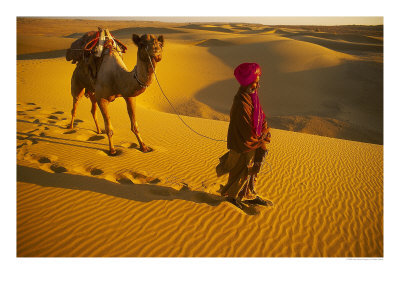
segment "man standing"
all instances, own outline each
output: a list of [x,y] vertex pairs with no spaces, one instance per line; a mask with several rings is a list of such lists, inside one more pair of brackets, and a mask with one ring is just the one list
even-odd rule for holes
[[262,161],[267,151],[267,145],[270,141],[270,135],[264,112],[259,101],[258,92],[259,82],[261,74],[261,70],[259,65],[255,63],[243,63],[235,69],[234,74],[240,85],[240,87],[234,99],[230,114],[230,122],[228,131],[227,144],[229,152],[220,158],[220,163],[216,168],[218,177],[229,172],[228,182],[220,191],[222,196],[226,196],[228,201],[241,209],[245,208],[243,200],[247,199],[246,203],[254,205],[256,204],[268,206],[273,203],[262,200],[255,191],[255,183],[257,175],[260,170]]

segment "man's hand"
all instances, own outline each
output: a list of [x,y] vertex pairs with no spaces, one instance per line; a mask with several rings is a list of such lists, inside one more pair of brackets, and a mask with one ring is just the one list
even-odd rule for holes
[[263,140],[261,144],[261,146],[262,150],[267,151],[267,147],[268,143],[266,140]]
[[269,130],[264,139],[267,143],[270,143],[271,136],[271,132],[270,134]]
[[267,150],[267,146],[270,142],[271,134],[269,130],[271,129],[268,126],[265,131],[262,134],[260,138],[261,140],[261,148],[265,151]]

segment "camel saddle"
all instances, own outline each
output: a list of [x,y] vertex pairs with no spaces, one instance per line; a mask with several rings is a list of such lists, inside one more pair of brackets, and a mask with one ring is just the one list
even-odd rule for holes
[[108,53],[110,53],[110,49],[115,49],[121,55],[126,52],[127,48],[124,44],[113,36],[108,29],[103,29],[99,27],[97,31],[91,31],[86,33],[80,38],[72,43],[70,48],[66,51],[66,60],[70,61],[74,64],[78,63],[82,64],[85,70],[88,75],[93,86],[96,80],[98,71],[102,62],[102,59],[106,49],[108,49]]
[[103,29],[99,27],[97,31],[91,31],[86,33],[80,38],[72,43],[69,49],[67,49],[66,56],[66,60],[70,61],[74,64],[89,57],[90,55],[94,55],[100,58],[106,48],[114,48],[121,54],[126,52],[127,48],[122,42],[117,39],[110,33],[108,29]]

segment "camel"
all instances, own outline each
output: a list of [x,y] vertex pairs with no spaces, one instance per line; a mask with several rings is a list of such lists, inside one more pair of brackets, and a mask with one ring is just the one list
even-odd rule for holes
[[111,122],[108,107],[109,103],[114,101],[118,97],[122,97],[126,100],[127,109],[131,123],[131,130],[135,135],[139,143],[141,152],[146,152],[150,151],[143,141],[138,130],[138,125],[135,118],[136,106],[136,97],[143,93],[153,80],[154,76],[153,66],[156,69],[156,64],[162,60],[162,51],[164,44],[164,37],[161,35],[157,37],[151,34],[145,34],[140,37],[133,33],[132,38],[134,43],[138,48],[136,65],[132,71],[128,70],[117,50],[109,43],[104,43],[104,50],[101,64],[99,68],[95,82],[88,76],[84,66],[84,62],[79,62],[73,73],[71,80],[71,92],[73,99],[73,107],[71,113],[72,117],[71,122],[68,128],[73,129],[78,102],[86,91],[92,103],[91,112],[96,125],[97,133],[101,133],[98,123],[96,111],[98,105],[102,114],[109,143],[109,155],[116,155],[116,151],[112,139],[114,132]]

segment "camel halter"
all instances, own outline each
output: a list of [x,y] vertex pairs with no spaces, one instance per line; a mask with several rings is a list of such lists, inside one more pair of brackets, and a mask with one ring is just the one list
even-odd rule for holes
[[142,88],[148,88],[149,85],[147,85],[139,80],[137,73],[137,69],[135,65],[134,70],[133,74],[134,72],[134,77]]
[[[141,81],[140,81],[138,77],[137,70],[136,66],[134,67],[134,71],[133,73],[134,77],[142,88],[147,88],[150,86],[148,85],[147,85]],[[148,43],[145,48],[145,49],[150,61],[151,63],[151,61],[150,57],[148,53]],[[154,68],[152,64],[153,69],[154,71]]]

